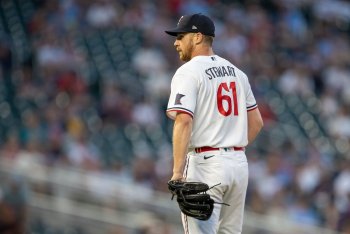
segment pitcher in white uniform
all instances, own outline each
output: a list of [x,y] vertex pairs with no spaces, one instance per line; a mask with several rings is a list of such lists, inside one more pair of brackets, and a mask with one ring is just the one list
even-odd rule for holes
[[167,109],[167,115],[174,120],[173,137],[173,174],[171,180],[198,181],[204,182],[211,186],[218,184],[208,192],[217,203],[226,203],[230,206],[215,204],[214,211],[209,221],[201,221],[181,214],[185,234],[236,234],[242,232],[244,207],[248,181],[248,164],[244,148],[255,139],[263,126],[263,122],[247,76],[230,62],[214,53],[212,46],[215,35],[215,27],[213,21],[207,16],[200,14],[181,16],[175,29],[165,31],[166,33],[176,37],[174,45],[181,60],[187,62],[176,71],[172,79],[170,96]]

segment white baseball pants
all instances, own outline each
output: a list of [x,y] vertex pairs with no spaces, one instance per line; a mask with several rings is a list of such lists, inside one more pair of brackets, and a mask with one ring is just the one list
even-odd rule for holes
[[188,181],[198,181],[207,183],[210,187],[217,184],[221,184],[207,191],[216,202],[229,204],[229,206],[218,204],[214,204],[214,210],[210,219],[206,221],[201,221],[191,217],[181,214],[185,234],[240,234],[242,230],[245,200],[248,182],[248,162],[244,151],[238,151],[221,149],[216,151],[208,151],[200,153],[196,153],[193,151],[189,152],[186,159],[186,165],[184,173],[184,178]]

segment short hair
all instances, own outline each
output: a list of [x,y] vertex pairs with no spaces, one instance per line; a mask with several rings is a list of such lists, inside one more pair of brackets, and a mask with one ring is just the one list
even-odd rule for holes
[[214,39],[214,37],[206,35],[203,35],[204,39],[203,38],[204,43],[210,46],[212,46]]

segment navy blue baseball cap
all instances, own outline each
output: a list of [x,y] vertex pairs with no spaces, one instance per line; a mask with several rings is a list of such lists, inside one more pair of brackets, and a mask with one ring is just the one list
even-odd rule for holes
[[189,15],[185,15],[180,18],[178,22],[177,27],[173,29],[164,31],[166,32],[166,33],[172,36],[176,36],[180,33],[195,33],[199,32],[205,35],[215,37],[215,26],[213,22],[209,17],[199,13],[197,14]]

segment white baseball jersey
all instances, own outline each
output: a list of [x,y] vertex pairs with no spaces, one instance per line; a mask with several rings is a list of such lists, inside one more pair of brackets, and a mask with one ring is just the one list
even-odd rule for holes
[[193,127],[190,144],[190,148],[206,146],[215,147],[242,147],[246,146],[248,142],[247,111],[254,110],[257,106],[256,101],[251,89],[247,76],[240,70],[228,61],[216,55],[211,56],[196,56],[179,68],[172,79],[170,96],[167,109],[167,114],[170,118],[175,119],[177,113],[182,112],[189,114],[193,117]]

